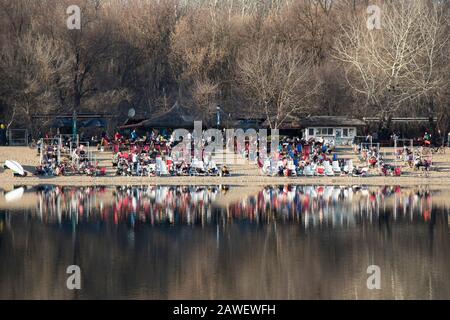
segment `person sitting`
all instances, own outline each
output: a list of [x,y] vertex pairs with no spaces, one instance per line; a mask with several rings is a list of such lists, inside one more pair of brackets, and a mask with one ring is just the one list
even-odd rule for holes
[[423,168],[423,170],[427,171],[431,170],[430,169],[431,164],[430,161],[424,160],[420,158],[417,158],[415,161],[414,166],[416,170]]
[[78,151],[77,151],[79,158],[80,162],[87,162],[88,158],[87,157],[86,151],[84,149],[84,145],[80,145]]
[[226,165],[222,166],[222,167],[220,171],[220,176],[229,176],[230,174],[230,172],[227,166]]
[[375,168],[376,165],[378,161],[376,157],[377,156],[371,156],[368,162],[369,162],[369,166],[373,168]]
[[121,134],[117,131],[116,132],[114,136],[114,140],[117,142],[120,142],[122,139],[123,138]]
[[108,146],[111,141],[111,140],[105,131],[103,131],[101,137],[101,141],[100,145],[103,146],[101,147]]

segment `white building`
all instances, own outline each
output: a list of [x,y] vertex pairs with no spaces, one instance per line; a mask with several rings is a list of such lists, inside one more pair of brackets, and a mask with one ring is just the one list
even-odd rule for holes
[[302,129],[303,137],[307,140],[313,138],[317,139],[321,138],[326,142],[331,142],[337,145],[350,145],[357,134],[359,129],[365,126],[365,122],[361,120],[342,116],[310,116],[312,117],[305,118],[300,121]]

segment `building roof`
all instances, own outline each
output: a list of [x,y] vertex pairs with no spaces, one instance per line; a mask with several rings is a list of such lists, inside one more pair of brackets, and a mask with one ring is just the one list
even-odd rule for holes
[[354,118],[350,118],[346,116],[312,116],[306,118],[300,119],[300,125],[305,128],[306,127],[356,127],[365,126],[366,124],[365,122],[359,119]]
[[[91,119],[77,119],[77,127],[82,128],[102,127],[105,128],[107,127],[107,122],[105,119],[99,118],[95,118]],[[58,118],[53,121],[52,126],[52,127],[57,128],[72,127],[73,123],[73,120],[69,118]]]
[[130,124],[121,126],[120,129],[133,128],[143,127],[156,128],[190,128],[194,126],[194,120],[201,120],[201,118],[193,113],[192,110],[183,107],[176,102],[171,108],[162,114],[156,115],[149,119],[144,120],[138,123]]

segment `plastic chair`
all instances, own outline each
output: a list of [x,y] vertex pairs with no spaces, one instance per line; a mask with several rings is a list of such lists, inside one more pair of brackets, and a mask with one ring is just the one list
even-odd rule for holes
[[303,172],[305,176],[314,176],[314,170],[313,170],[311,165],[307,165],[306,167],[305,165],[304,171],[305,172]]
[[338,161],[336,160],[337,161],[333,161],[332,166],[333,172],[336,174],[341,174],[341,169]]
[[334,171],[332,167],[328,161],[325,161],[324,163],[325,171],[325,175],[328,176],[333,176],[335,175]]
[[347,166],[348,174],[352,174],[353,170],[354,170],[353,161],[354,160],[348,160],[347,162]]

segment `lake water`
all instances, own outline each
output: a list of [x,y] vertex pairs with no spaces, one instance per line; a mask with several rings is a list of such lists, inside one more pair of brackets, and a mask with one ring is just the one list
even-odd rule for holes
[[[70,187],[40,186],[19,188],[12,192],[0,194],[0,299],[306,299],[450,299],[450,197],[443,191],[426,188],[302,186],[277,186],[251,189],[234,186],[195,187],[139,186],[107,187]],[[77,264],[81,270],[81,290],[68,290],[66,267]],[[369,290],[367,285],[369,265],[380,266],[380,289]]]

